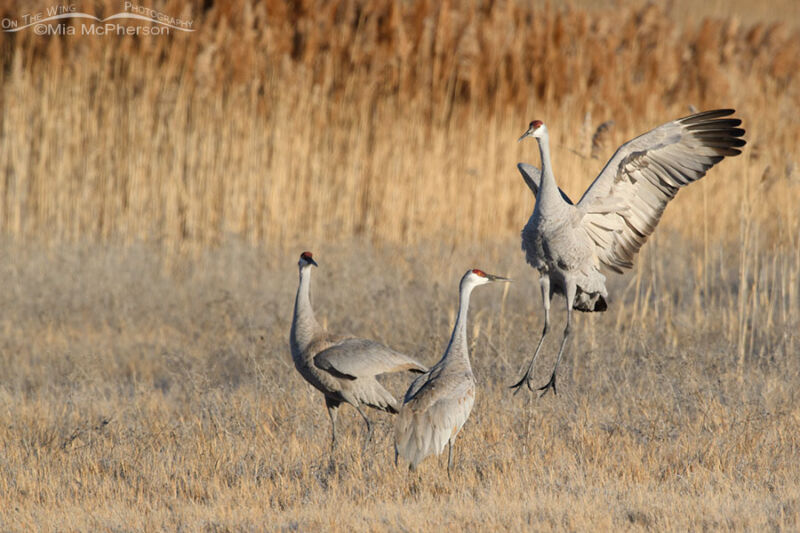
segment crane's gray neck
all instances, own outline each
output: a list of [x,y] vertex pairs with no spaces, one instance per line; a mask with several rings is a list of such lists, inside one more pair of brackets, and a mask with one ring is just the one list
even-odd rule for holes
[[537,200],[542,202],[542,204],[551,204],[556,205],[565,204],[560,195],[553,171],[550,157],[549,142],[548,136],[546,135],[537,139],[540,152],[542,167],[540,189]]
[[299,353],[303,352],[311,342],[316,334],[322,329],[315,317],[310,301],[310,291],[311,267],[305,267],[300,269],[299,280],[299,284],[296,297],[291,332],[291,342],[294,356],[296,351]]
[[459,308],[458,314],[448,347],[443,358],[456,358],[461,360],[466,363],[467,368],[470,368],[467,338],[467,319],[470,296],[474,286],[472,283],[463,283],[460,289]]

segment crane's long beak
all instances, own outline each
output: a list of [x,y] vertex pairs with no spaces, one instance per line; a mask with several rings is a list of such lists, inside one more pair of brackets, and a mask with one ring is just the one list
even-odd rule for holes
[[318,267],[318,265],[314,259],[312,258],[306,258],[305,260],[312,265],[316,267]]
[[487,278],[491,281],[499,281],[512,282],[512,280],[508,278],[503,277],[490,274],[486,274]]
[[534,130],[531,128],[529,128],[518,140],[518,142],[520,142],[524,139],[532,135]]

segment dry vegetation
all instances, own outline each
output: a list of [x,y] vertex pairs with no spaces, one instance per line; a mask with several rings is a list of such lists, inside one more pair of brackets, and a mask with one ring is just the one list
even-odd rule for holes
[[[29,32],[0,35],[0,236],[0,530],[178,529],[427,530],[435,528],[508,529],[797,530],[800,526],[800,242],[800,110],[798,5],[782,0],[769,12],[745,2],[703,4],[703,19],[693,15],[692,4],[553,7],[541,2],[296,2],[235,2],[211,7],[175,0],[151,6],[195,21],[196,33],[152,38],[41,37]],[[556,174],[570,196],[579,195],[614,147],[639,131],[688,112],[688,107],[736,107],[747,128],[747,150],[678,196],[632,273],[611,279],[609,313],[578,317],[577,334],[565,361],[557,398],[512,397],[508,391],[542,326],[536,288],[515,237],[533,204],[513,165],[521,159],[539,163],[534,144],[514,143],[531,118],[549,123]],[[331,460],[327,453],[329,428],[321,397],[293,371],[287,342],[299,250],[310,248],[320,260],[312,288],[315,304],[330,327],[379,339],[432,364],[443,351],[455,313],[457,278],[471,265],[517,278],[507,293],[489,288],[476,293],[470,327],[479,394],[472,417],[457,442],[455,477],[448,481],[443,462],[429,458],[415,475],[391,466],[390,416],[377,415],[376,439],[363,456],[359,448],[363,427],[352,409],[343,412],[344,441]],[[115,1],[78,7],[106,17],[120,9]],[[0,18],[28,10],[26,3],[0,2]],[[552,339],[537,374],[546,377],[557,341]],[[592,134],[607,120],[614,121],[593,151]],[[399,395],[409,378],[393,378],[388,385]]]
[[[475,291],[470,327],[474,368],[480,387],[474,411],[456,445],[456,471],[448,481],[444,459],[428,458],[415,475],[392,465],[390,416],[373,412],[377,425],[372,446],[362,455],[363,423],[351,408],[340,415],[341,446],[329,460],[329,424],[320,394],[304,383],[291,365],[287,339],[296,280],[295,259],[272,250],[230,244],[168,274],[155,251],[145,248],[52,248],[46,254],[8,246],[2,250],[0,303],[3,307],[0,397],[0,530],[180,529],[425,530],[444,527],[589,530],[631,528],[662,530],[739,529],[796,529],[800,524],[800,361],[796,358],[799,326],[796,309],[789,319],[781,318],[782,297],[771,298],[772,324],[759,334],[752,351],[739,366],[735,339],[728,340],[718,321],[729,302],[717,299],[698,312],[697,290],[683,245],[653,243],[638,271],[644,273],[640,289],[635,275],[613,278],[612,312],[579,319],[574,345],[562,367],[559,397],[512,396],[507,387],[517,377],[540,327],[537,289],[510,240],[490,246],[418,247],[405,251],[348,243],[320,248],[312,291],[320,317],[332,327],[376,338],[432,363],[444,350],[457,307],[456,283],[465,265],[487,266],[517,279],[505,297],[496,286]],[[545,381],[558,343],[552,339],[536,376]],[[736,294],[735,271],[732,278],[712,282],[713,294]],[[409,378],[391,380],[390,388],[399,395]],[[731,269],[713,259],[715,270]]]
[[[0,150],[6,179],[0,181],[0,229],[17,239],[128,241],[156,239],[169,249],[220,242],[232,234],[254,242],[292,245],[300,238],[314,243],[350,236],[407,244],[429,238],[465,243],[515,233],[528,211],[513,164],[522,158],[536,160],[535,145],[514,142],[532,117],[549,121],[560,179],[569,193],[580,193],[603,162],[587,158],[592,131],[602,122],[615,120],[602,156],[633,134],[688,112],[688,108],[736,107],[747,125],[750,150],[735,164],[722,165],[710,182],[685,196],[671,211],[676,218],[693,224],[667,224],[686,233],[704,223],[710,235],[738,240],[739,214],[750,209],[772,242],[796,238],[798,179],[794,149],[800,141],[799,104],[800,39],[797,26],[777,23],[743,23],[739,18],[692,20],[687,14],[679,25],[656,7],[599,11],[535,8],[514,2],[437,6],[438,2],[376,3],[345,2],[233,3],[204,12],[187,2],[166,3],[162,10],[194,20],[198,32],[153,39],[65,39],[25,33],[3,36],[0,94],[4,109]],[[101,3],[96,12],[108,16],[119,6]]]

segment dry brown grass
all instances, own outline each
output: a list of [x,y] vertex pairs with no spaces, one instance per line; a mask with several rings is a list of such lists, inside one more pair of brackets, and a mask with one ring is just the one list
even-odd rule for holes
[[[769,9],[744,2],[673,2],[662,8],[633,3],[612,8],[579,1],[570,9],[544,3],[328,2],[195,4],[176,0],[151,7],[195,20],[196,34],[149,39],[0,36],[0,174],[0,530],[301,529],[360,530],[504,529],[796,530],[800,525],[800,402],[800,184],[796,148],[800,142],[800,40],[797,2],[778,2]],[[645,129],[688,112],[689,107],[736,106],[748,132],[746,151],[679,195],[629,275],[610,277],[610,312],[582,317],[562,370],[559,398],[512,397],[508,391],[541,328],[537,289],[518,249],[517,235],[533,204],[513,165],[520,159],[538,163],[535,145],[514,143],[532,117],[549,123],[557,177],[570,196],[578,196],[616,145]],[[470,327],[479,392],[474,412],[457,442],[455,479],[448,481],[442,460],[428,459],[414,476],[391,467],[391,417],[380,415],[374,443],[361,455],[362,422],[349,411],[343,413],[344,440],[332,461],[327,455],[329,428],[321,397],[293,370],[287,344],[298,252],[312,248],[322,264],[314,280],[314,303],[331,327],[375,338],[432,363],[442,354],[454,318],[456,279],[472,265],[517,278],[507,294],[489,287],[476,292]],[[18,15],[27,5],[0,1],[0,17]],[[592,134],[607,119],[616,123],[593,150]],[[546,375],[556,346],[552,338],[537,374]],[[97,1],[87,8],[107,16],[120,6]],[[399,395],[409,378],[393,378],[388,385]]]
[[[512,396],[507,386],[517,377],[541,324],[536,288],[512,241],[489,246],[463,246],[454,251],[424,246],[398,255],[396,249],[347,244],[320,248],[312,295],[320,317],[334,329],[372,336],[432,364],[443,351],[455,316],[457,277],[469,266],[490,267],[517,279],[504,300],[502,289],[490,286],[475,292],[470,324],[473,361],[479,387],[475,409],[456,444],[456,468],[451,482],[442,459],[428,458],[415,475],[392,466],[390,416],[376,413],[375,441],[362,455],[363,424],[352,408],[342,411],[340,449],[328,458],[329,426],[321,395],[304,382],[291,365],[287,342],[296,277],[295,256],[233,243],[164,271],[160,252],[145,248],[60,248],[37,252],[7,244],[2,251],[0,383],[0,530],[175,529],[205,530],[294,529],[422,531],[435,528],[500,529],[796,529],[800,523],[800,415],[797,313],[780,319],[784,298],[770,300],[774,323],[759,333],[742,365],[725,329],[726,306],[736,297],[735,279],[714,281],[712,301],[697,312],[698,287],[681,243],[659,244],[660,264],[671,273],[665,279],[645,260],[642,286],[634,290],[636,275],[612,278],[612,312],[580,317],[573,347],[562,366],[559,397]],[[552,338],[536,376],[544,381],[558,342]],[[391,379],[390,388],[399,395],[411,377]],[[634,303],[649,294],[645,312]]]

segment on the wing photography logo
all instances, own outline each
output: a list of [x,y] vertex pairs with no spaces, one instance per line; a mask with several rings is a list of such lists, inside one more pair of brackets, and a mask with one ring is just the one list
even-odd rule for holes
[[[52,5],[43,9],[22,14],[16,18],[5,17],[0,22],[0,29],[8,33],[24,31],[32,31],[38,35],[169,35],[171,31],[194,32],[193,21],[172,16],[126,0],[123,5],[123,10],[104,18],[80,11],[74,4],[64,4]],[[74,24],[64,24],[69,19],[76,21]]]

